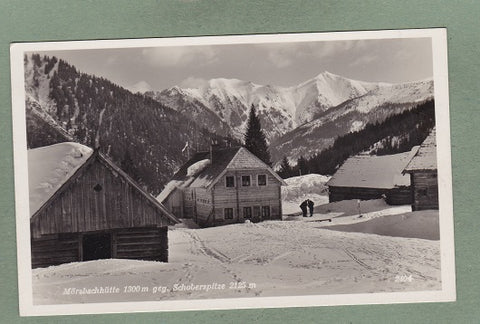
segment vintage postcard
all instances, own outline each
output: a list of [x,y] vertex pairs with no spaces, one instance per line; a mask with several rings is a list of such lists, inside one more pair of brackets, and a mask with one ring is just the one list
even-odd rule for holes
[[455,301],[455,278],[446,29],[378,31],[60,42],[17,43],[11,46],[12,86],[20,315],[40,315],[146,311],[167,311],[449,301]]

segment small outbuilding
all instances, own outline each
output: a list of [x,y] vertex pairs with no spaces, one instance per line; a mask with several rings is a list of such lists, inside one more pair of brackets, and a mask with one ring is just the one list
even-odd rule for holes
[[436,132],[434,128],[429,135],[420,146],[418,151],[405,168],[403,172],[410,175],[412,189],[411,193],[412,197],[412,210],[439,209],[438,188],[437,156],[436,151]]
[[363,200],[378,199],[384,197],[387,203],[393,205],[411,204],[410,178],[402,173],[402,171],[415,153],[418,147],[414,147],[411,151],[394,155],[374,156],[363,154],[357,155],[347,159],[327,183],[329,190],[329,201],[334,202],[343,200],[356,199]]
[[43,267],[71,262],[110,258],[136,259],[168,261],[168,239],[167,234],[168,226],[180,222],[164,206],[143,190],[123,171],[97,150],[93,150],[80,144],[67,142],[29,150],[28,155],[32,268]]
[[201,226],[212,226],[243,222],[247,220],[256,221],[281,219],[282,213],[281,186],[286,184],[283,180],[275,171],[253,154],[243,147],[216,148],[212,147],[210,151],[198,152],[179,169],[157,198],[161,202],[176,216],[180,218],[191,218]]

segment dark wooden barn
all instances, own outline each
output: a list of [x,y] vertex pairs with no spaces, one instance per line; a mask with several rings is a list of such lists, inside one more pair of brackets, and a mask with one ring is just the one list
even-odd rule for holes
[[180,218],[191,218],[201,226],[212,226],[242,222],[246,220],[257,221],[272,219],[281,219],[282,213],[281,188],[285,183],[271,168],[242,146],[234,148],[212,149],[210,151],[197,153],[176,173],[157,198],[161,202],[176,216]]
[[29,164],[30,215],[32,267],[42,267],[77,261],[111,258],[134,259],[168,261],[168,239],[167,234],[168,226],[180,222],[169,211],[150,195],[142,190],[131,178],[99,152],[76,143],[61,143],[28,151]]
[[412,187],[411,193],[412,197],[412,210],[439,209],[438,190],[438,180],[436,150],[436,134],[435,127],[429,135],[421,145],[418,151],[405,168],[403,172],[409,174],[410,176]]
[[411,204],[410,178],[402,173],[404,168],[419,147],[415,147],[412,151],[393,155],[373,156],[365,154],[361,154],[347,159],[327,183],[329,190],[329,202],[353,199],[367,200],[374,199],[385,198],[387,203],[393,205]]

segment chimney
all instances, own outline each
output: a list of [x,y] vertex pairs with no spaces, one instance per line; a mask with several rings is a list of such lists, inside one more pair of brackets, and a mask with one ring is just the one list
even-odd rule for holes
[[213,147],[214,146],[210,145],[210,164],[213,164]]
[[213,161],[213,152],[219,149],[220,147],[220,145],[219,145],[217,140],[213,139],[211,140],[210,151],[210,163],[214,162]]

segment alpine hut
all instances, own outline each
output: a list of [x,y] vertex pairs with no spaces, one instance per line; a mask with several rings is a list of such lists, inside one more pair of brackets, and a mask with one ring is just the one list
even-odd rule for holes
[[412,186],[412,210],[439,209],[438,190],[437,165],[436,150],[436,132],[434,127],[433,129],[421,145],[418,151],[405,168],[403,172],[410,175]]
[[145,192],[125,173],[97,150],[93,150],[80,144],[67,142],[29,150],[28,155],[30,207],[31,252],[33,268],[60,264],[70,262],[109,258],[138,259],[168,261],[168,249],[167,226],[175,224],[180,221],[149,194]]
[[373,156],[365,154],[360,154],[347,159],[327,183],[329,190],[329,201],[333,202],[352,199],[367,200],[385,197],[388,204],[394,205],[411,204],[410,179],[408,176],[402,174],[403,169],[415,153],[418,147],[414,147],[410,152],[401,153],[392,155],[377,156]]
[[161,202],[176,216],[180,218],[191,218],[201,226],[212,226],[242,222],[246,220],[257,221],[269,219],[281,219],[282,211],[281,186],[286,184],[282,178],[266,164],[250,152],[245,147],[213,148],[209,151],[197,153],[179,169],[157,198]]

